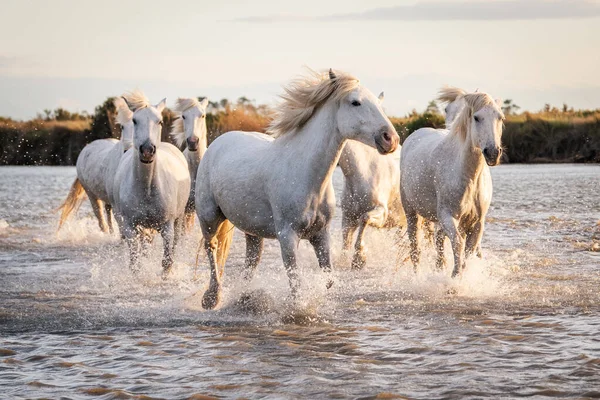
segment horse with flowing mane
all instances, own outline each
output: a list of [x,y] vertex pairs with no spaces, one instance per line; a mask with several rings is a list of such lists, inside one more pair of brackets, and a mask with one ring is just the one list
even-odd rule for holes
[[416,270],[420,257],[418,228],[420,217],[439,223],[435,238],[437,253],[437,267],[442,268],[445,263],[443,251],[445,236],[451,240],[454,257],[453,277],[459,275],[465,266],[465,258],[476,252],[479,247],[484,229],[485,218],[492,198],[492,183],[489,167],[499,163],[502,152],[501,139],[504,116],[501,109],[491,96],[485,93],[464,93],[452,98],[464,103],[450,126],[450,131],[422,128],[410,135],[403,144],[401,155],[401,199],[405,211],[411,248],[411,258]]
[[112,192],[113,181],[119,162],[125,151],[131,147],[133,135],[132,113],[127,107],[122,97],[114,99],[114,105],[117,112],[116,121],[122,128],[121,137],[118,142],[114,139],[101,139],[88,144],[81,152],[76,163],[77,177],[72,186],[68,196],[60,207],[62,211],[58,229],[60,229],[72,211],[79,207],[86,194],[90,200],[94,213],[103,232],[113,232],[113,228],[111,216],[113,203]]
[[356,140],[377,149],[380,154],[392,153],[398,146],[399,138],[376,97],[367,89],[360,85],[358,79],[349,74],[330,70],[328,74],[314,73],[291,82],[284,90],[282,101],[275,110],[275,116],[269,128],[270,136],[255,132],[228,132],[219,137],[209,146],[198,168],[196,187],[196,209],[211,270],[209,287],[202,299],[203,308],[213,309],[219,302],[222,284],[222,276],[234,226],[245,232],[246,244],[245,278],[250,280],[262,254],[264,238],[278,239],[293,295],[297,293],[299,282],[297,274],[297,247],[301,239],[307,239],[314,248],[320,266],[326,273],[331,271],[330,239],[329,228],[335,207],[332,176],[346,140]]
[[164,278],[169,273],[173,263],[173,255],[182,227],[185,209],[190,191],[190,180],[187,163],[181,151],[171,144],[160,141],[163,122],[162,111],[165,106],[165,99],[153,107],[141,91],[135,91],[122,96],[132,112],[132,121],[134,126],[133,145],[121,159],[115,176],[113,189],[115,213],[121,231],[128,244],[130,251],[130,266],[133,272],[139,271],[139,256],[142,230],[156,229],[162,235],[164,252],[162,262]]
[[[344,175],[344,187],[341,201],[343,246],[344,252],[348,252],[351,246],[354,233],[358,230],[351,264],[354,269],[363,268],[366,262],[364,239],[365,227],[370,226],[378,228],[402,228],[405,224],[405,219],[400,197],[400,146],[391,154],[383,157],[373,148],[357,141],[348,141],[345,145],[339,161],[339,165]],[[383,102],[383,92],[377,98]]]
[[185,143],[186,147],[183,153],[187,161],[191,182],[191,188],[190,193],[186,207],[186,226],[189,230],[193,225],[195,216],[195,187],[197,170],[201,160],[207,148],[207,138],[206,109],[208,105],[207,97],[200,101],[196,98],[178,98],[174,110],[175,114],[178,118],[173,122],[171,135],[179,148]]

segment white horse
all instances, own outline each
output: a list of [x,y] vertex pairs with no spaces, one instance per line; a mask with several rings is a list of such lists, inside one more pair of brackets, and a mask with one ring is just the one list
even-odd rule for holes
[[104,232],[114,232],[111,217],[114,200],[112,194],[113,181],[119,162],[125,151],[132,147],[133,131],[133,124],[131,120],[133,114],[129,109],[122,98],[116,98],[114,104],[117,114],[116,120],[122,127],[121,137],[118,142],[114,139],[103,139],[97,140],[85,146],[78,158],[76,165],[77,177],[72,185],[69,195],[61,207],[62,212],[59,224],[59,229],[72,211],[78,207],[86,194],[90,200],[94,213],[97,218],[100,228]]
[[188,164],[189,173],[191,181],[191,188],[186,208],[186,225],[188,228],[193,226],[195,215],[195,185],[198,166],[207,148],[207,138],[206,109],[208,105],[208,99],[205,98],[201,101],[195,98],[178,98],[174,110],[175,114],[179,117],[173,122],[171,135],[179,147],[186,143],[186,148],[183,152]]
[[377,98],[351,75],[330,70],[328,75],[318,74],[295,81],[285,88],[281,103],[276,109],[270,131],[276,138],[253,132],[229,132],[221,136],[210,145],[198,169],[196,192],[196,211],[198,215],[211,270],[210,286],[203,296],[203,308],[212,309],[219,303],[222,281],[220,266],[223,270],[234,226],[246,233],[246,279],[251,279],[261,256],[264,238],[278,239],[293,295],[297,293],[298,283],[296,253],[300,239],[308,239],[315,250],[320,267],[326,272],[331,272],[330,241],[329,227],[335,207],[332,176],[345,142],[349,139],[360,141],[377,149],[382,154],[392,153],[398,146],[399,138],[391,123],[384,113]]
[[115,99],[114,104],[117,111],[116,121],[121,127],[121,139],[108,153],[104,161],[106,165],[104,181],[109,204],[113,205],[115,201],[114,194],[114,181],[119,164],[121,159],[124,155],[133,145],[134,126],[133,121],[133,113],[129,108],[123,98],[120,97]]
[[[348,141],[345,145],[339,161],[339,165],[345,177],[345,184],[341,201],[342,213],[343,248],[345,252],[349,251],[355,230],[358,230],[352,261],[352,267],[358,269],[363,267],[366,262],[364,239],[365,227],[369,225],[378,228],[401,227],[405,225],[405,219],[400,198],[400,145],[392,154],[382,157],[374,148],[355,141]],[[383,91],[379,96],[379,100],[383,102]]]
[[420,257],[418,228],[420,216],[435,222],[441,227],[436,231],[435,240],[438,255],[436,265],[441,269],[445,263],[443,251],[445,235],[450,238],[454,255],[454,268],[451,276],[455,277],[465,268],[465,259],[478,249],[484,229],[485,218],[492,198],[492,181],[488,166],[498,165],[502,153],[501,138],[504,115],[492,97],[484,93],[469,93],[462,96],[463,106],[458,115],[451,125],[450,131],[427,128],[419,129],[407,138],[403,145],[401,153],[401,197],[407,220],[408,233],[411,245],[411,258],[416,270]]
[[164,278],[172,267],[174,249],[180,233],[190,189],[190,180],[186,161],[182,153],[174,146],[168,143],[160,142],[161,129],[163,122],[161,113],[165,106],[164,99],[155,106],[151,105],[146,97],[139,90],[123,96],[133,114],[132,121],[134,125],[133,146],[122,158],[115,177],[113,190],[116,214],[123,235],[127,241],[130,251],[130,266],[133,272],[139,271],[139,255],[141,240],[141,230],[146,229],[154,229],[162,233],[164,253],[162,263]]

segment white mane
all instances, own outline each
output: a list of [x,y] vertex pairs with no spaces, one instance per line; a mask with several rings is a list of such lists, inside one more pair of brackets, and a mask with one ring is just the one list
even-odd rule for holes
[[319,73],[311,70],[309,74],[292,81],[283,89],[285,93],[280,96],[282,101],[274,110],[274,118],[267,131],[274,136],[280,136],[293,133],[308,121],[319,107],[330,98],[339,100],[345,95],[359,86],[359,80],[352,75],[342,72]]
[[123,126],[131,121],[133,117],[133,112],[128,108],[127,104],[123,98],[119,97],[113,101],[113,103],[117,112],[116,118],[116,122],[122,126]]
[[122,97],[126,102],[131,111],[135,112],[136,111],[143,108],[150,107],[151,105],[148,99],[141,90],[137,89],[130,92],[126,92]]
[[449,104],[462,97],[466,94],[466,91],[460,88],[450,86],[442,87],[438,93],[438,97],[437,99],[443,103]]

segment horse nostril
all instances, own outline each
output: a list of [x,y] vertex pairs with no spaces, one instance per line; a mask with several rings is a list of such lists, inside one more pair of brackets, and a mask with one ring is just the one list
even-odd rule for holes
[[483,155],[487,158],[488,158],[490,154],[489,153],[488,147],[487,149],[486,147],[483,151]]
[[388,132],[387,130],[383,132],[383,137],[386,142],[391,142],[392,138],[389,132],[389,130]]

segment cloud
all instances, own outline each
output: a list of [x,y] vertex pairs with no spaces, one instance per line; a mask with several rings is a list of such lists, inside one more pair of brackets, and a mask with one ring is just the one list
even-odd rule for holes
[[507,0],[467,1],[444,2],[438,1],[422,1],[412,5],[370,9],[364,12],[344,13],[321,16],[302,16],[280,15],[247,17],[233,20],[239,22],[262,23],[289,22],[306,22],[310,21],[325,22],[350,21],[450,21],[517,20],[556,19],[574,19],[600,17],[600,3],[592,0]]

